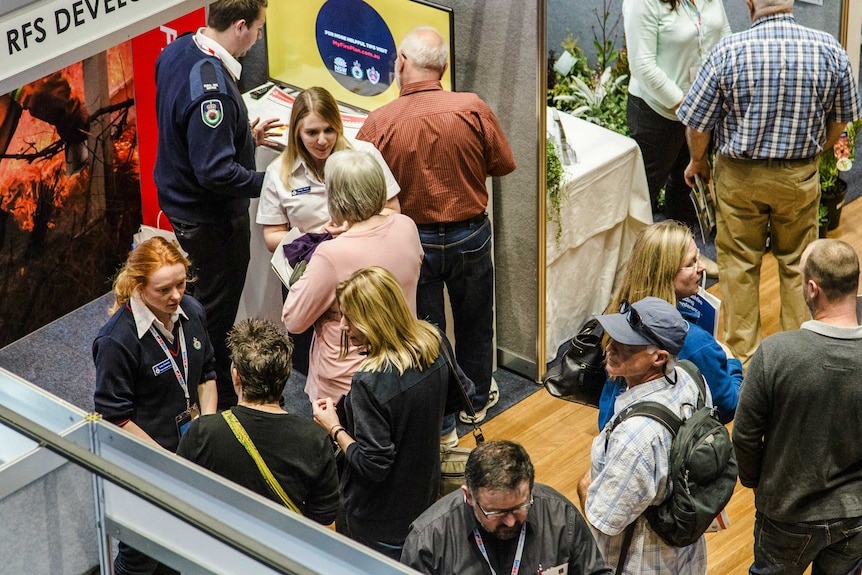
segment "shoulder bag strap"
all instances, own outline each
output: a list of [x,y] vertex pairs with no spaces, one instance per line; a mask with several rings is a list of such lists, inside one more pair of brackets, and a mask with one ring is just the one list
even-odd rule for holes
[[291,510],[301,515],[301,511],[293,502],[278,482],[263,459],[256,447],[242,425],[233,413],[229,409],[222,412],[223,417],[239,442],[246,450],[254,461],[270,489],[279,497],[284,505]]
[[[466,412],[475,418],[475,411],[457,369],[453,363],[449,351],[447,341],[441,341],[441,350],[444,355],[450,371],[450,377],[454,377],[458,383],[458,387],[462,397],[462,401]],[[485,441],[481,428],[474,422],[473,424],[473,434],[476,440],[477,445]]]

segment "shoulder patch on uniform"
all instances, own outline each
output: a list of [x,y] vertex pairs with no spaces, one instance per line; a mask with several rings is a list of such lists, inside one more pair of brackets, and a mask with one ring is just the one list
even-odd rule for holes
[[203,123],[211,128],[215,128],[222,122],[224,115],[222,104],[218,99],[212,99],[201,102],[201,116]]
[[227,93],[228,89],[225,80],[224,74],[220,66],[214,62],[212,58],[205,58],[196,63],[190,71],[189,84],[191,93],[190,95],[193,100],[205,94],[218,93]]

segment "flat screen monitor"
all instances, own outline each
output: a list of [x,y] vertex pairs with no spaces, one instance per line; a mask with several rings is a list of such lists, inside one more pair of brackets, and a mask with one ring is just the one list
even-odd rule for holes
[[443,88],[454,90],[453,53],[453,14],[451,9],[421,0],[276,0],[268,2],[266,39],[269,78],[277,83],[298,88],[317,86],[325,88],[340,102],[361,110],[370,111],[397,98],[399,93],[395,80],[395,65],[398,42],[416,26],[427,25],[435,27],[450,45],[450,65],[442,79]]

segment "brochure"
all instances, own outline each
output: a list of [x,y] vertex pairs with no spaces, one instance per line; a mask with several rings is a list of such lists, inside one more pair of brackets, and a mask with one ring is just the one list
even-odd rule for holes
[[718,336],[718,321],[721,303],[720,299],[708,292],[701,286],[698,293],[683,299],[679,301],[679,306],[690,311],[698,313],[699,317],[695,323],[717,338]]
[[714,230],[716,225],[714,204],[711,192],[708,185],[704,183],[702,179],[699,175],[695,175],[695,187],[691,189],[690,195],[697,217],[702,239],[706,241],[709,236]]
[[285,256],[283,247],[298,238],[303,234],[295,227],[286,233],[279,245],[275,249],[271,258],[271,267],[286,288],[290,288],[290,279],[294,270]]

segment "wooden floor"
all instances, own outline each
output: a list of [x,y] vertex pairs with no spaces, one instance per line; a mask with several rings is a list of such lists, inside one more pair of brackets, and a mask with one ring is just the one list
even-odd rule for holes
[[[510,439],[523,444],[530,454],[536,470],[537,481],[551,485],[577,503],[576,487],[578,480],[589,468],[589,450],[593,438],[597,433],[597,410],[556,399],[540,390],[482,426],[486,439]],[[746,573],[752,560],[754,504],[752,491],[738,484],[728,508],[731,525],[726,531],[707,535],[708,575],[718,575]],[[761,302],[764,337],[778,330],[778,285],[776,260],[768,253],[762,269]],[[854,224],[862,218],[862,199],[844,207],[839,228],[827,235],[847,241],[862,255],[862,232]],[[475,444],[472,436],[464,436],[460,445],[470,446]],[[715,285],[709,290],[719,296],[719,286]]]

